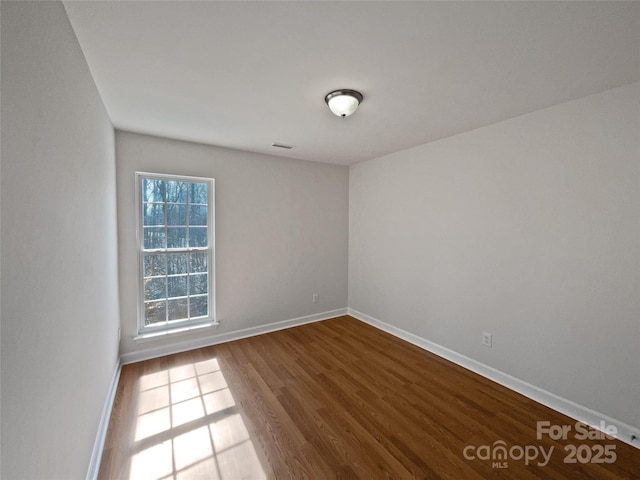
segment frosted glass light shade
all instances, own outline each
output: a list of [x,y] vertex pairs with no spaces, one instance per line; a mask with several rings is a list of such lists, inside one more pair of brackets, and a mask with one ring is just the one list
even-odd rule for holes
[[334,114],[343,118],[349,116],[355,112],[363,98],[362,94],[353,90],[336,90],[326,95],[325,100],[330,109]]

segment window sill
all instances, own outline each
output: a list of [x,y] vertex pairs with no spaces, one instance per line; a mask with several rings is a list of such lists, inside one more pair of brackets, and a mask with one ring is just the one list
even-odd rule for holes
[[132,338],[137,343],[142,343],[160,339],[170,336],[172,337],[193,332],[193,331],[210,328],[216,328],[220,323],[216,321],[209,321],[211,322],[202,323],[195,325],[184,326],[165,330],[143,333],[142,333]]

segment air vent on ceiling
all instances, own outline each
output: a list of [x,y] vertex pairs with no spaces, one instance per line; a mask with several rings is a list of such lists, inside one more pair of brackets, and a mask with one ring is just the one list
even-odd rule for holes
[[291,149],[295,147],[291,145],[282,144],[282,143],[275,142],[271,145],[274,147],[286,149]]

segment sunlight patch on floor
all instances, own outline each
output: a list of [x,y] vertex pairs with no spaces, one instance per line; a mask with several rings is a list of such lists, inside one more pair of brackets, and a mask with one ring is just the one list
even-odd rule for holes
[[129,479],[133,480],[206,479],[219,480],[262,479],[266,477],[248,430],[217,360],[211,359],[197,363],[185,365],[146,375],[140,378],[135,427],[132,438]]

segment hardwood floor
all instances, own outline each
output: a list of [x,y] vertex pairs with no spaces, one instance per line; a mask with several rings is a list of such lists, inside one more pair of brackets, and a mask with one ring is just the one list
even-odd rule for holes
[[[614,440],[578,440],[575,421],[552,410],[425,351],[347,316],[134,364],[123,366],[99,474],[99,479],[261,479],[405,478],[454,479],[640,479],[640,450]],[[566,440],[552,440],[548,434],[536,439],[537,421],[548,421],[550,426],[571,426]],[[613,463],[594,463],[615,457]]]

